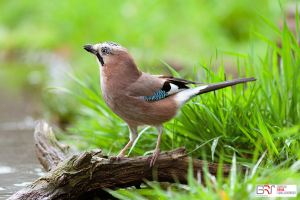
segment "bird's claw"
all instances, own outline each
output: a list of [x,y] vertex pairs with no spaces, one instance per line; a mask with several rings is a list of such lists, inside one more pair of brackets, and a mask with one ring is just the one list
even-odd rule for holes
[[157,158],[159,153],[160,153],[160,149],[156,149],[158,150],[154,150],[153,154],[149,156],[147,160],[151,158],[150,165],[151,169],[153,167]]
[[118,156],[111,156],[109,159],[109,161],[115,161],[115,160],[119,161],[121,159],[128,158],[130,157],[126,155],[125,157],[123,154],[119,154]]

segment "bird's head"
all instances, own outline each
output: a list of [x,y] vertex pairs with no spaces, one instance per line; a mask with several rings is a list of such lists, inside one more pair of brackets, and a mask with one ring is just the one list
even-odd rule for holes
[[128,51],[124,47],[119,44],[112,42],[103,42],[93,45],[84,45],[83,48],[87,51],[91,53],[96,57],[98,62],[100,66],[103,66],[112,63],[121,58],[123,59],[129,56],[130,57],[131,57]]
[[93,45],[84,45],[83,48],[87,51],[93,54],[96,58],[100,68],[100,73],[102,78],[115,78],[120,80],[124,77],[129,80],[132,79],[137,79],[142,73],[137,67],[132,57],[128,51],[122,46],[116,43],[110,42],[104,42]]

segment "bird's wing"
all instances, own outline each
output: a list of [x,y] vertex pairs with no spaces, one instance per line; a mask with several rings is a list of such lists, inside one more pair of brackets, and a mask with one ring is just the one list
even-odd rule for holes
[[126,88],[127,92],[128,95],[133,96],[138,96],[148,101],[159,100],[171,95],[175,94],[186,89],[189,89],[188,84],[194,84],[198,85],[203,83],[190,81],[185,79],[173,77],[174,76],[158,75],[150,75],[146,73],[143,73],[136,82],[130,85],[130,86]]
[[201,85],[211,85],[208,83],[206,83],[191,81],[181,78],[178,78],[173,76],[163,75],[154,75],[157,76],[159,78],[164,79],[170,81],[175,84],[177,83],[178,84],[186,84],[184,85],[188,84]]

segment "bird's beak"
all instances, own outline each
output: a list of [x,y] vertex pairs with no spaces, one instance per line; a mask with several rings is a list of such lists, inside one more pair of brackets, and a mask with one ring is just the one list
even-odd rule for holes
[[96,51],[93,47],[93,45],[84,45],[83,48],[87,51],[95,55],[98,53],[97,50]]

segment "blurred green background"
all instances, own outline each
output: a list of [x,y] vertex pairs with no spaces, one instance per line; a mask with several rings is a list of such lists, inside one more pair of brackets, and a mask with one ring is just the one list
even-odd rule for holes
[[[1,1],[0,34],[1,56],[5,64],[15,62],[31,65],[36,65],[36,57],[45,52],[50,52],[60,56],[76,69],[82,69],[87,73],[96,72],[96,65],[94,60],[81,49],[84,44],[93,44],[105,41],[113,41],[122,45],[128,49],[140,67],[145,68],[150,64],[154,66],[161,65],[157,58],[164,60],[177,69],[189,69],[198,62],[208,58],[215,52],[215,48],[224,51],[243,53],[247,50],[250,29],[252,25],[263,34],[267,34],[270,30],[258,17],[257,12],[265,16],[278,25],[282,16],[278,2],[273,0],[262,1],[258,0],[229,0],[221,1],[215,0],[207,1],[203,0],[193,1],[112,1],[39,1],[35,0],[19,1]],[[228,66],[232,64],[229,57]],[[274,39],[274,35],[270,34],[270,38]],[[284,5],[286,1],[281,1]]]
[[[291,0],[245,0],[180,0],[122,1],[92,0],[88,1],[66,0],[41,1],[37,0],[1,0],[0,5],[1,10],[0,19],[0,135],[4,154],[8,156],[0,160],[2,165],[15,166],[11,158],[19,154],[18,163],[28,163],[29,169],[33,168],[34,160],[38,162],[34,154],[32,132],[34,119],[45,119],[55,130],[59,139],[69,144],[73,152],[101,148],[104,155],[116,155],[129,140],[129,133],[126,124],[112,113],[104,103],[101,97],[99,85],[100,81],[98,65],[94,57],[85,51],[81,46],[106,41],[116,42],[127,48],[142,71],[171,75],[169,69],[159,59],[167,63],[184,78],[214,82],[218,82],[233,77],[254,76],[259,80],[255,83],[237,86],[234,90],[228,88],[216,93],[209,93],[193,99],[190,104],[183,107],[181,115],[170,122],[166,123],[161,146],[162,151],[173,149],[184,145],[188,150],[190,156],[216,162],[238,163],[251,168],[261,156],[265,157],[261,169],[269,170],[273,164],[283,167],[269,172],[275,176],[269,184],[283,184],[289,176],[281,172],[281,168],[288,168],[295,162],[298,168],[291,166],[298,174],[299,164],[299,101],[300,81],[298,77],[300,52],[299,45],[299,31],[296,38],[296,31],[295,2]],[[218,176],[219,186],[235,199],[243,199],[241,195],[249,194],[249,200],[253,196],[247,184],[265,184],[265,177],[245,179],[244,184],[228,183],[224,190],[223,176]],[[151,128],[146,130],[138,140],[130,155],[134,156],[148,154],[154,149],[157,139],[157,132]],[[202,189],[201,197],[213,198],[218,194],[211,189]],[[4,135],[3,124],[11,120],[16,123],[7,124],[15,126]],[[292,33],[285,27],[282,32],[276,27],[282,28],[284,15],[280,7],[280,2],[284,11],[287,24]],[[21,130],[23,125],[28,127],[23,137],[15,130]],[[32,160],[26,158],[27,152],[21,148],[32,150]],[[22,177],[17,175],[13,177],[15,183]],[[235,183],[243,183],[239,175]],[[297,173],[292,182],[299,179]],[[237,185],[233,193],[231,185]],[[24,176],[26,181],[32,180]],[[24,145],[27,138],[28,146]],[[0,183],[6,179],[0,178]],[[13,149],[20,149],[18,153]],[[11,179],[9,174],[7,180]]]
[[[99,83],[99,72],[97,64],[94,58],[83,50],[82,46],[86,44],[93,44],[105,41],[112,41],[120,44],[127,48],[140,68],[145,71],[151,70],[150,65],[163,74],[170,74],[167,68],[157,59],[162,59],[175,69],[179,71],[182,76],[187,77],[192,75],[193,67],[204,60],[208,62],[217,49],[221,53],[226,71],[235,77],[236,71],[236,57],[226,54],[226,52],[247,53],[251,29],[268,36],[270,40],[276,41],[276,35],[260,18],[257,13],[261,14],[277,25],[281,24],[283,15],[277,1],[271,0],[227,0],[221,1],[215,0],[207,1],[203,0],[193,1],[160,1],[156,0],[150,1],[100,1],[96,0],[84,1],[68,0],[64,1],[12,0],[0,2],[1,11],[0,20],[0,57],[1,61],[0,74],[0,91],[4,94],[14,94],[16,98],[20,96],[29,96],[35,106],[34,118],[44,118],[52,123],[56,123],[63,128],[75,118],[79,111],[79,103],[71,97],[58,91],[45,91],[44,88],[55,86],[63,86],[75,90],[79,88],[62,70],[78,74],[82,77],[88,76],[93,80]],[[256,53],[263,52],[267,47],[259,39],[256,43]],[[290,1],[281,1],[285,9]]]

